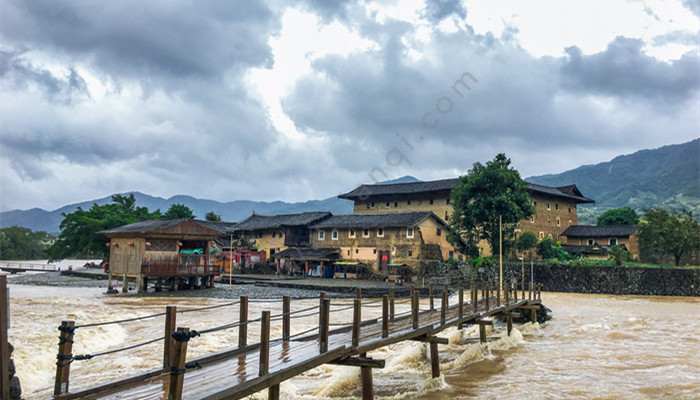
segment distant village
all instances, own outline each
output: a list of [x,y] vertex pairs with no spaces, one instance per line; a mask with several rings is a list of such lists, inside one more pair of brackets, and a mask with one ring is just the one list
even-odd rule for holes
[[[327,211],[267,216],[255,214],[239,223],[192,220],[148,220],[102,231],[110,240],[109,273],[114,277],[135,279],[138,291],[146,290],[150,281],[158,288],[166,287],[176,291],[179,285],[212,287],[216,276],[244,270],[260,264],[273,265],[277,274],[299,275],[336,278],[351,278],[367,273],[401,280],[401,271],[417,269],[422,261],[464,260],[465,256],[447,239],[450,228],[448,222],[453,211],[450,201],[451,189],[459,184],[459,178],[432,181],[403,183],[363,185],[338,197],[354,201],[353,214],[335,215]],[[577,204],[595,203],[593,199],[586,197],[575,185],[552,187],[528,183],[527,191],[535,212],[531,218],[519,222],[515,233],[531,231],[540,239],[551,238],[567,252],[593,259],[607,259],[612,246],[619,246],[628,251],[634,259],[639,256],[635,225],[611,226],[578,225]],[[481,254],[491,254],[487,244],[481,243]]]

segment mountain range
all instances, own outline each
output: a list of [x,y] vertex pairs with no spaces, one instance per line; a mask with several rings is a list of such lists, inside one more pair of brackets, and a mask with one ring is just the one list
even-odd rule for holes
[[[639,151],[632,154],[617,157],[607,162],[583,166],[558,174],[536,176],[525,178],[529,182],[551,186],[562,186],[575,183],[584,195],[597,201],[594,206],[579,206],[579,224],[593,224],[599,214],[610,208],[629,206],[641,213],[645,208],[661,206],[676,209],[684,208],[692,211],[696,219],[700,219],[700,138],[683,144],[665,146],[657,149]],[[222,202],[179,195],[165,199],[134,191],[137,205],[146,207],[150,210],[159,209],[164,212],[172,204],[179,203],[190,207],[198,218],[203,218],[207,212],[212,211],[222,216],[224,221],[242,221],[254,212],[269,215],[310,211],[329,211],[335,214],[352,213],[352,202],[334,197],[297,203],[245,201]],[[101,205],[111,203],[111,196],[64,206],[51,212],[37,208],[26,210],[14,210],[0,213],[0,228],[18,225],[37,231],[58,232],[63,213],[74,212],[79,206],[88,210],[94,203]],[[405,176],[398,179],[381,183],[399,183],[419,181],[411,176]]]

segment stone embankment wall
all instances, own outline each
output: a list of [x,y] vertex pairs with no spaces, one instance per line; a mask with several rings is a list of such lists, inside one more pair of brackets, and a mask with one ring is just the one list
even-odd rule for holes
[[553,265],[549,266],[534,266],[534,280],[543,284],[543,290],[548,291],[629,295],[687,296],[700,296],[700,269],[682,268],[619,267],[603,266],[580,266]]

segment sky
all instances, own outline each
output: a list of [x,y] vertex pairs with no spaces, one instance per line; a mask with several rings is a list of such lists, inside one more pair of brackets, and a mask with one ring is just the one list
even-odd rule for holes
[[160,1],[72,2],[0,0],[0,211],[39,207],[50,211],[64,205],[134,190],[161,197],[183,194],[215,200],[302,201],[331,197],[360,185],[411,175],[424,180],[456,177],[504,151],[523,177],[564,171],[642,149],[689,141],[700,136],[700,3],[694,1],[442,0],[369,1],[319,0]]

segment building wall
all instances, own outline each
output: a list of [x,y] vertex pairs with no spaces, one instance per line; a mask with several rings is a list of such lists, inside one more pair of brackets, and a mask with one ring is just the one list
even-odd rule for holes
[[255,240],[254,246],[259,251],[265,253],[266,259],[270,259],[271,255],[271,249],[274,249],[274,253],[285,250],[284,242],[285,232],[282,230],[263,230],[265,231],[246,232],[244,238],[248,240]]
[[[113,238],[110,242],[110,273],[114,275],[122,275],[125,273],[130,276],[134,276],[140,274],[145,250],[145,239],[141,238]],[[129,246],[129,243],[133,243],[133,246]]]
[[443,220],[447,220],[452,213],[452,206],[448,203],[449,197],[447,194],[440,194],[433,197],[424,197],[413,195],[402,195],[398,196],[394,199],[384,200],[386,199],[370,200],[363,202],[354,202],[353,214],[391,213],[396,212],[429,211],[434,213]]
[[577,225],[577,221],[576,203],[564,199],[537,195],[530,193],[531,202],[535,205],[535,212],[534,216],[519,223],[522,231],[532,231],[540,239],[551,237],[555,242],[560,241],[564,242],[565,238],[560,235],[571,225]]

